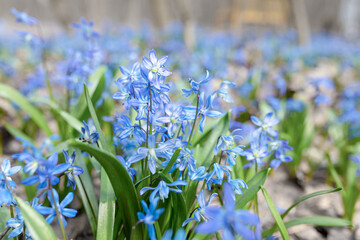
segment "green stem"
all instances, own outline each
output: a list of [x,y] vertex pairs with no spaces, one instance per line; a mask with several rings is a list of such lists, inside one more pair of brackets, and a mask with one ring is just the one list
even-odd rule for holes
[[[254,210],[255,214],[259,215],[258,202],[258,200],[257,193],[255,194],[254,203]],[[256,160],[255,161],[255,175],[256,175],[258,170],[258,166]]]
[[90,207],[92,215],[93,215],[94,219],[96,219],[96,215],[92,205],[90,199],[88,195],[85,187],[80,177],[81,176],[76,176],[79,180],[79,181],[82,186],[82,187],[84,190],[85,195]]
[[188,139],[187,148],[189,144],[190,144],[194,129],[195,129],[196,122],[199,109],[199,104],[200,92],[199,90],[197,97],[197,101],[196,112],[194,121],[192,127],[191,132],[189,136],[189,141]]
[[57,203],[55,199],[55,197],[53,191],[52,185],[51,184],[49,179],[48,182],[48,183],[51,194],[53,201],[56,212],[57,218],[59,223],[63,238],[64,240],[68,239],[66,237],[64,226],[60,216],[59,211],[57,207]]

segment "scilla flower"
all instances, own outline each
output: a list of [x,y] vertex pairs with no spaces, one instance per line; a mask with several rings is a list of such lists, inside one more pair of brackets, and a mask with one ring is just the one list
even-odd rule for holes
[[[205,209],[205,213],[209,220],[201,223],[198,225],[195,231],[201,234],[213,234],[221,230],[223,239],[231,240],[235,240],[237,235],[241,236],[244,240],[261,240],[261,230],[259,217],[255,214],[251,213],[247,210],[240,209],[236,211],[236,206],[235,201],[234,194],[230,185],[226,183],[224,184],[223,195],[224,204],[223,208],[216,206],[210,206]],[[253,232],[251,228],[255,226],[255,232]]]
[[71,165],[69,167],[65,172],[66,176],[68,177],[68,181],[67,186],[68,188],[70,185],[74,188],[72,189],[75,190],[76,186],[74,175],[80,175],[84,172],[83,171],[82,167],[81,167],[74,165],[75,160],[76,156],[76,152],[74,151],[70,158],[68,154],[64,149],[63,152],[65,158],[65,162]]
[[55,207],[56,206],[60,216],[60,218],[64,225],[65,227],[67,224],[67,220],[66,222],[65,217],[72,218],[76,216],[77,212],[77,210],[66,208],[65,207],[71,203],[73,199],[73,195],[74,196],[72,192],[69,192],[63,200],[59,204],[59,196],[56,190],[54,188],[51,193],[49,189],[48,194],[48,199],[51,203],[51,207],[40,207],[38,210],[39,213],[43,215],[47,215],[49,216],[45,219],[50,225],[54,219],[57,215]]
[[196,220],[197,222],[201,222],[201,218],[206,221],[210,218],[206,215],[206,213],[205,209],[209,206],[211,202],[218,194],[216,193],[211,194],[211,195],[208,201],[206,203],[205,198],[204,189],[203,191],[202,189],[197,198],[199,206],[194,213],[194,216],[187,219],[183,222],[182,227],[183,227],[193,220]]
[[165,210],[164,208],[158,209],[156,209],[159,198],[157,197],[153,199],[150,199],[150,204],[148,208],[148,206],[144,200],[141,201],[141,203],[145,213],[139,212],[137,214],[139,221],[139,222],[143,222],[147,227],[149,235],[150,240],[156,240],[156,236],[155,229],[153,225],[155,222]]
[[[160,75],[161,76],[166,77],[172,74],[164,65],[166,62],[168,58],[168,56],[164,56],[159,59],[157,59],[157,57],[156,53],[154,49],[152,49],[149,54],[149,58],[148,58],[144,56],[143,59],[143,64],[149,71],[148,76],[149,80],[152,80]],[[159,89],[160,89],[160,87],[156,85],[154,86]]]
[[169,187],[175,186],[175,187],[179,186],[183,186],[187,185],[187,182],[182,180],[178,180],[172,183],[166,183],[165,181],[161,180],[156,188],[152,187],[145,187],[140,190],[140,195],[143,195],[146,191],[151,190],[155,190],[151,193],[150,198],[150,199],[154,199],[157,194],[163,202],[165,198],[166,199],[167,199],[170,192],[171,191],[177,193],[181,193],[182,191],[181,189],[177,188],[171,188]]

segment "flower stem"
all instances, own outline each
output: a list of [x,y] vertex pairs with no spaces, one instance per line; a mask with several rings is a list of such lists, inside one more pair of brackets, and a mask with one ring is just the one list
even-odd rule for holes
[[96,219],[96,215],[92,205],[90,199],[88,195],[85,187],[80,177],[81,176],[75,176],[79,179],[80,185],[81,183],[83,190],[84,188],[84,192],[90,207],[92,215],[93,215],[94,219]]
[[196,123],[198,113],[199,109],[199,104],[200,94],[200,90],[197,95],[197,101],[196,112],[194,121],[192,127],[191,132],[189,136],[189,141],[188,139],[187,148],[189,144],[190,144],[193,133]]
[[63,238],[64,240],[68,239],[66,237],[64,226],[60,216],[59,211],[57,207],[57,201],[56,203],[55,197],[53,191],[52,184],[51,186],[50,180],[48,180],[48,184],[51,194],[56,212],[57,218],[59,223]]
[[[257,194],[256,192],[254,199],[254,211],[258,216],[259,214],[258,203],[258,199]],[[255,175],[257,174],[258,170],[258,165],[256,159],[255,161]]]
[[5,235],[9,232],[10,228],[11,227],[7,227],[0,235],[0,240],[4,238]]
[[143,221],[139,221],[132,227],[131,231],[130,240],[133,240],[134,231],[135,231],[137,225]]

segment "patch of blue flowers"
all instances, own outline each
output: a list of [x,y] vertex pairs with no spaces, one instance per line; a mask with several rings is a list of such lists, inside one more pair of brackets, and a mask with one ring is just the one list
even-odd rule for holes
[[[263,67],[238,47],[239,40],[234,36],[199,34],[199,41],[194,52],[188,52],[181,38],[182,28],[174,25],[166,42],[154,49],[154,40],[146,29],[139,35],[129,30],[114,35],[110,29],[101,35],[95,30],[93,22],[82,19],[70,26],[77,32],[71,37],[44,38],[40,33],[20,32],[21,42],[29,50],[25,60],[34,64],[34,72],[26,75],[26,82],[19,91],[26,104],[10,99],[14,108],[25,110],[24,123],[31,130],[35,123],[48,135],[40,145],[37,137],[29,131],[12,131],[22,145],[22,151],[11,155],[11,159],[2,160],[0,171],[0,206],[11,209],[12,215],[6,219],[6,228],[1,237],[32,239],[36,230],[26,217],[26,212],[17,201],[19,197],[15,175],[21,175],[21,183],[29,193],[26,204],[44,217],[47,224],[59,224],[63,238],[68,239],[68,220],[84,212],[81,208],[73,209],[72,202],[78,195],[88,217],[94,236],[105,235],[111,239],[192,239],[215,235],[219,238],[255,240],[271,237],[273,227],[263,232],[256,194],[262,187],[269,172],[289,163],[296,168],[303,156],[302,151],[312,142],[310,124],[305,126],[309,106],[289,90],[288,76],[300,71],[297,60],[303,58],[303,64],[308,67],[326,54],[345,57],[341,52],[327,52],[321,36],[314,37],[314,47],[293,49],[294,37],[292,33],[276,38],[270,35],[259,39],[254,44],[264,60],[275,63],[279,56],[285,61],[273,74],[272,66]],[[360,92],[357,86],[345,88],[339,96],[339,118],[337,124],[345,123],[344,128],[350,131],[348,142],[360,135],[359,113],[358,108]],[[333,105],[332,93],[336,84],[328,77],[308,77],[308,83],[313,89],[311,99],[315,109]],[[46,128],[48,116],[36,117],[23,107],[30,106],[41,113],[49,108],[52,120],[57,126],[57,134]],[[25,13],[12,9],[17,21],[35,27],[39,26],[39,21]],[[9,77],[13,76],[14,63],[4,64],[0,55],[0,72]],[[92,178],[101,178],[100,194],[95,195]],[[349,157],[358,167],[355,173],[360,174],[359,155],[354,154]],[[272,212],[283,237],[282,221]],[[49,92],[40,98],[36,93],[45,88]],[[260,101],[257,95],[260,90],[266,92]],[[298,132],[290,126],[297,120]],[[105,221],[112,226],[103,226],[101,221]],[[346,45],[350,53],[354,46]],[[49,70],[48,61],[53,63]],[[274,38],[270,45],[268,38]]]

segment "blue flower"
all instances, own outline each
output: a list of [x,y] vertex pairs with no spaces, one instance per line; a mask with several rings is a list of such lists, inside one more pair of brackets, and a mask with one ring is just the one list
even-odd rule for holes
[[208,201],[206,203],[205,198],[204,189],[203,191],[202,189],[197,198],[198,200],[199,207],[196,208],[198,209],[194,212],[194,216],[187,219],[183,222],[182,227],[183,227],[189,223],[190,222],[194,220],[198,222],[201,222],[201,218],[202,218],[206,221],[210,219],[209,218],[206,214],[206,209],[210,204],[214,197],[215,197],[219,194],[215,193],[211,194]]
[[146,135],[143,129],[137,124],[132,125],[131,121],[129,117],[125,115],[122,115],[118,118],[116,118],[116,122],[114,124],[114,134],[121,140],[125,139],[132,135],[138,143],[139,144],[143,144],[146,140]]
[[174,186],[176,186],[175,187],[188,185],[187,184],[187,182],[182,180],[178,180],[171,183],[166,183],[165,181],[161,180],[156,188],[152,187],[145,187],[140,190],[140,195],[143,195],[146,191],[150,190],[154,190],[153,191],[150,196],[150,199],[154,199],[156,197],[155,196],[159,195],[160,199],[163,201],[168,198],[170,191],[177,193],[181,193],[182,191],[181,189],[177,188],[168,188]]
[[357,166],[356,175],[359,176],[360,176],[360,154],[354,154],[356,155],[351,155],[349,156],[350,160],[356,164]]
[[[16,183],[12,180],[10,176],[17,173],[21,168],[20,166],[11,167],[9,159],[5,159],[1,165],[0,170],[0,206],[3,204],[10,205],[14,203],[15,201],[11,193],[12,189],[16,188]],[[6,180],[4,177],[5,174]]]
[[11,204],[15,203],[15,201],[10,191],[7,189],[5,181],[0,180],[0,206],[4,205],[3,204],[7,205],[11,205]]
[[263,121],[262,121],[258,118],[255,116],[251,116],[251,120],[255,125],[259,127],[254,133],[254,135],[259,135],[264,132],[264,133],[268,133],[271,136],[276,137],[278,136],[278,132],[275,130],[271,128],[276,125],[280,122],[280,119],[276,118],[272,118],[273,114],[271,111],[270,113],[266,114]]
[[277,169],[280,165],[281,163],[290,162],[293,160],[291,156],[286,156],[284,152],[282,151],[276,151],[275,154],[275,159],[271,161],[269,166],[272,168]]
[[274,79],[275,79],[276,84],[275,84],[278,89],[279,89],[280,95],[280,96],[284,96],[286,92],[287,88],[286,80],[282,77],[280,75],[276,75]]
[[[132,91],[133,85],[133,83],[139,80],[140,80],[141,76],[140,71],[140,63],[136,62],[133,66],[130,72],[126,67],[120,66],[120,70],[123,75],[123,76],[119,78],[116,82],[120,83],[128,89],[128,91]],[[134,96],[134,93],[133,94]]]
[[47,196],[48,194],[48,200],[50,201],[51,207],[42,207],[38,208],[38,212],[43,215],[48,215],[46,219],[46,220],[50,225],[56,216],[57,216],[55,207],[55,205],[59,213],[60,217],[60,218],[63,223],[64,227],[66,227],[67,223],[67,222],[64,217],[72,218],[76,216],[77,212],[77,210],[66,208],[65,207],[71,203],[73,199],[74,196],[72,192],[69,192],[61,202],[60,204],[59,201],[59,196],[56,190],[54,189],[53,188],[52,193],[49,189]]
[[226,102],[231,103],[233,103],[233,100],[230,95],[228,91],[229,88],[233,88],[237,85],[236,84],[230,81],[225,80],[225,81],[222,82],[219,89],[212,94],[216,95],[222,99]]
[[153,81],[155,87],[159,89],[160,89],[160,85],[159,85],[157,80],[155,79],[161,76],[166,77],[171,75],[172,73],[163,65],[167,62],[168,56],[164,56],[159,59],[157,59],[157,57],[156,53],[154,49],[152,49],[149,54],[149,58],[148,58],[144,56],[142,60],[143,60],[143,64],[145,68],[149,70],[148,77],[150,81]]
[[306,107],[304,103],[300,100],[289,98],[288,100],[287,98],[286,105],[286,110],[289,112],[302,112],[305,108]]
[[239,141],[243,139],[242,136],[241,136],[236,133],[238,133],[242,130],[240,129],[236,129],[232,131],[230,135],[222,135],[220,136],[216,145],[213,151],[213,154],[216,156],[219,150],[224,151],[227,149],[234,147],[234,146],[238,140]]
[[47,186],[48,181],[49,181],[51,185],[55,185],[59,183],[59,179],[56,175],[64,172],[70,168],[71,164],[69,163],[62,163],[58,165],[57,166],[58,159],[58,155],[57,153],[53,153],[47,160],[42,159],[40,165],[36,171],[37,175],[34,175],[26,178],[22,180],[22,183],[26,185],[32,185],[38,182],[39,182],[38,187],[36,188],[41,189]]
[[185,117],[185,113],[182,107],[181,106],[171,105],[167,105],[165,108],[165,112],[167,116],[158,117],[156,120],[157,122],[162,123],[168,123],[167,130],[168,128],[168,133],[171,138],[174,136],[177,129],[180,125],[182,125],[183,120]]
[[148,165],[150,170],[152,174],[155,174],[156,170],[156,165],[160,163],[160,159],[159,161],[158,157],[166,158],[164,159],[168,159],[170,158],[168,152],[172,152],[174,145],[173,141],[169,140],[165,142],[159,143],[157,147],[155,149],[155,135],[149,135],[149,148],[143,147],[138,148],[137,153],[129,158],[128,161],[131,164],[139,161],[147,157],[148,157]]
[[199,168],[192,170],[193,169],[189,168],[188,174],[190,178],[191,181],[200,181],[202,180],[207,176],[206,169],[204,166],[200,166]]
[[325,94],[321,93],[320,93],[316,94],[316,95],[314,99],[314,102],[316,106],[323,105],[329,105],[331,102],[331,98]]
[[97,131],[96,133],[95,127],[91,127],[93,128],[90,132],[90,129],[87,123],[83,120],[83,125],[85,126],[81,127],[81,129],[82,135],[80,139],[85,142],[92,143],[96,143],[98,141],[99,137],[99,133]]
[[231,149],[224,150],[225,154],[226,152],[227,157],[225,161],[225,164],[228,164],[232,166],[236,165],[236,159],[240,154],[240,156],[244,156],[244,150],[242,148],[244,147],[242,144]]
[[190,93],[193,92],[197,95],[199,92],[201,85],[203,85],[207,83],[211,80],[211,78],[208,71],[206,71],[206,75],[204,79],[197,82],[191,78],[190,77],[189,82],[191,86],[191,88],[189,89],[182,89],[183,93],[184,92],[183,96],[188,97],[192,94]]
[[181,229],[178,229],[174,237],[175,238],[172,238],[173,232],[171,229],[167,230],[161,240],[186,240],[186,233],[184,229],[183,228],[179,228]]
[[126,169],[130,176],[133,182],[134,180],[134,176],[136,176],[136,170],[130,166],[132,165],[127,161],[125,161],[123,157],[119,155],[116,155],[116,156],[122,164]]
[[241,195],[243,193],[242,188],[243,188],[247,189],[248,187],[246,183],[241,179],[228,179],[228,182],[231,186],[235,193],[236,194]]
[[137,214],[139,221],[142,222],[147,225],[148,232],[149,234],[149,238],[152,240],[156,240],[156,236],[155,229],[153,225],[158,219],[165,209],[164,208],[158,209],[156,209],[159,198],[157,197],[153,199],[150,199],[150,204],[148,208],[148,206],[144,200],[141,201],[142,206],[145,213],[139,212]]
[[16,186],[15,182],[13,182],[10,176],[16,174],[21,168],[21,166],[19,166],[11,167],[11,164],[9,159],[4,159],[3,164],[2,162],[1,167],[0,180],[6,181],[5,180],[3,175],[5,175],[7,181],[11,186],[11,187],[15,188]]
[[262,160],[264,158],[268,156],[271,152],[268,151],[268,145],[266,144],[259,144],[259,143],[258,139],[254,139],[256,140],[251,141],[250,145],[250,149],[246,149],[244,152],[245,155],[248,161],[251,161],[243,166],[243,168],[248,168],[252,166],[256,161],[257,165],[261,166],[265,164]]
[[[259,217],[255,214],[251,213],[247,210],[239,209],[241,210],[236,210],[236,206],[235,201],[234,194],[229,184],[225,183],[224,185],[223,194],[224,208],[212,206],[205,208],[205,213],[209,220],[205,222],[200,223],[195,230],[197,233],[204,234],[213,234],[221,230],[223,239],[232,240],[236,239],[235,235],[239,235],[246,240],[261,240],[261,230]],[[255,227],[255,232],[252,231],[252,227]]]
[[211,190],[211,184],[213,183],[221,186],[224,176],[225,173],[228,179],[229,178],[231,177],[230,172],[232,170],[230,166],[224,165],[226,166],[222,166],[218,163],[214,163],[213,166],[213,171],[207,174],[205,178],[206,178],[206,183],[208,190]]
[[29,25],[32,26],[38,23],[38,20],[35,18],[28,15],[28,14],[24,12],[20,12],[15,9],[16,8],[12,8],[11,11],[16,17],[16,21],[20,23],[24,23]]
[[90,40],[94,38],[96,38],[100,36],[100,34],[93,30],[93,25],[94,25],[93,21],[91,21],[87,22],[86,19],[82,18],[80,20],[80,25],[79,23],[75,23],[71,24],[72,27],[77,29],[81,32],[84,39],[86,40]]
[[[10,234],[9,233],[8,239],[13,238],[19,235],[23,232],[24,226],[24,219],[19,208],[17,206],[16,208],[16,217],[12,218],[9,219],[6,223],[7,227],[9,227],[14,228]],[[26,229],[25,236],[26,239],[31,238],[29,233],[28,230],[29,229]]]
[[75,150],[69,159],[69,155],[68,154],[64,149],[63,152],[65,159],[65,163],[69,164],[69,168],[65,171],[65,173],[68,179],[67,187],[71,186],[70,185],[74,188],[72,189],[75,190],[76,186],[74,175],[80,175],[84,172],[83,171],[82,167],[81,167],[74,165],[74,162],[76,157],[76,153]]
[[[199,129],[202,133],[205,125],[206,117],[215,118],[217,118],[223,116],[223,113],[220,112],[215,110],[210,110],[210,108],[212,104],[213,98],[210,94],[207,99],[205,104],[204,100],[204,93],[200,93],[199,103],[198,116],[196,116],[201,118],[199,126]],[[195,117],[196,112],[196,107],[194,106],[185,106],[184,109],[189,119],[191,115]],[[186,118],[185,118],[185,120],[191,120]]]

